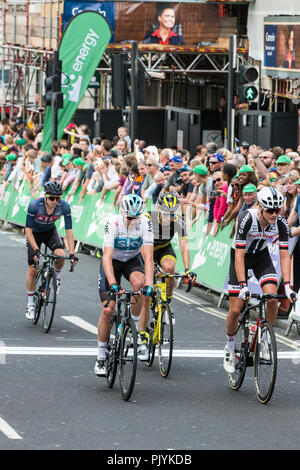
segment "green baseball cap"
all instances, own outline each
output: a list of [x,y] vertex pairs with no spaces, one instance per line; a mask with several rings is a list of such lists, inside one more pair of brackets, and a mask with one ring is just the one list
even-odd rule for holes
[[6,160],[9,161],[16,160],[18,157],[19,156],[14,153],[11,153],[6,156]]
[[280,156],[276,161],[276,164],[280,163],[284,163],[289,164],[291,163],[291,159],[290,157],[286,155],[284,155]]
[[20,146],[22,146],[27,143],[26,139],[22,139],[24,138],[16,140],[16,144]]
[[77,158],[73,160],[73,164],[77,166],[82,166],[86,164],[84,163],[86,163],[84,159],[80,157]]
[[71,163],[71,159],[66,159],[62,162],[62,166],[66,166]]
[[243,189],[243,193],[248,193],[257,192],[257,187],[253,184],[249,184],[245,185]]
[[240,169],[238,174],[246,172],[254,172],[254,169],[249,165],[243,165]]
[[206,166],[201,164],[200,165],[196,165],[193,170],[193,172],[194,172],[199,175],[206,175],[208,174],[208,170]]
[[294,184],[296,185],[300,185],[300,177]]

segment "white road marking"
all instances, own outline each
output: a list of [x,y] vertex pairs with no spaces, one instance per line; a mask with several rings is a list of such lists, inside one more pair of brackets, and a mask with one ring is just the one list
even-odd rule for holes
[[22,438],[7,422],[1,418],[0,419],[0,431],[10,439],[22,439]]
[[79,327],[84,329],[92,333],[97,335],[97,327],[86,321],[77,316],[62,316],[62,318],[74,324]]
[[[0,349],[0,354],[12,355],[49,356],[95,356],[97,353],[97,348],[53,347],[5,347]],[[173,349],[173,357],[202,358],[222,358],[224,353],[223,348],[222,350],[180,349]],[[278,359],[300,359],[300,351],[283,351],[278,353]]]

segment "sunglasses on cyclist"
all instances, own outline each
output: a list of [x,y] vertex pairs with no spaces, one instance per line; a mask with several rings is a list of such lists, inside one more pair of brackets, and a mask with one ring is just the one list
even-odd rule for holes
[[279,208],[275,208],[277,209],[266,209],[265,212],[269,214],[271,214],[276,213],[274,214],[279,214],[281,209]]
[[46,195],[47,199],[53,202],[56,201],[58,201],[62,198],[59,196],[54,196]]
[[140,218],[140,216],[126,216],[127,220],[129,221],[136,220]]

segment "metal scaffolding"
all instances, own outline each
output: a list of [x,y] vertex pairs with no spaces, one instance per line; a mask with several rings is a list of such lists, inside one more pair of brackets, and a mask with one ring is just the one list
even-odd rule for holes
[[[64,2],[60,0],[2,0],[2,43],[0,47],[1,73],[0,102],[2,118],[6,114],[12,115],[21,110],[24,118],[30,111],[37,112],[42,108],[43,100],[45,67],[48,60],[58,46],[61,33],[61,22]],[[163,81],[176,80],[180,81],[185,76],[192,84],[197,85],[204,78],[208,76],[213,77],[221,76],[225,77],[228,72],[229,56],[228,49],[211,46],[203,47],[166,46],[139,44],[138,52],[140,61],[151,79]],[[103,78],[99,102],[111,108],[110,89],[111,61],[111,53],[126,52],[130,54],[131,44],[109,44],[97,70],[101,73]],[[248,59],[247,49],[241,49],[237,50],[238,68]]]

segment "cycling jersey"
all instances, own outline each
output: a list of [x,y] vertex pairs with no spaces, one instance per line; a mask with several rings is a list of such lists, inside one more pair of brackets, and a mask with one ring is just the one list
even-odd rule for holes
[[123,215],[119,214],[112,217],[111,220],[106,222],[104,230],[104,235],[103,248],[108,247],[114,247],[113,259],[125,262],[137,256],[142,246],[153,246],[153,240],[152,225],[150,220],[143,216],[136,221],[131,223],[129,228],[125,225]]
[[178,215],[175,220],[171,220],[167,225],[162,225],[159,219],[159,213],[157,211],[149,212],[145,215],[152,221],[153,232],[154,244],[154,250],[160,249],[169,245],[171,241],[177,232],[179,239],[186,238],[187,234],[184,221],[182,217]]
[[255,209],[249,209],[241,213],[238,218],[238,222],[235,236],[232,247],[234,249],[245,249],[247,254],[253,254],[263,251],[267,246],[268,242],[271,242],[275,235],[279,235],[279,245],[280,249],[288,250],[289,230],[287,222],[280,214],[274,224],[269,224],[263,230],[258,218],[258,208]]
[[47,232],[53,230],[55,227],[55,222],[62,216],[64,216],[65,224],[65,230],[72,229],[72,225],[71,210],[70,205],[66,201],[60,200],[57,204],[54,210],[51,215],[48,214],[46,209],[45,202],[45,198],[43,197],[31,201],[29,205],[27,214],[26,227],[31,229],[35,232]]

